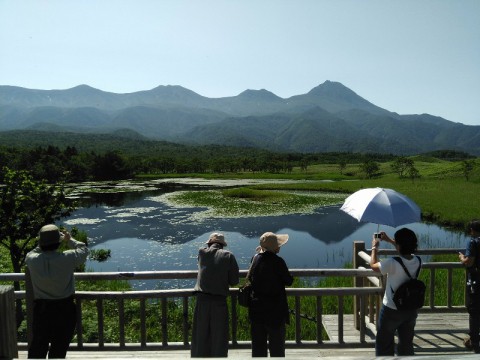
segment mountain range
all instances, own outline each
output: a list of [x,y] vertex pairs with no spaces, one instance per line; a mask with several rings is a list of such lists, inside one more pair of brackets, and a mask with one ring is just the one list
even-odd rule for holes
[[480,156],[480,126],[469,126],[427,114],[411,115],[401,115],[376,106],[338,82],[327,81],[304,94],[282,98],[266,90],[247,90],[234,97],[208,98],[180,86],[160,86],[150,90],[123,94],[106,92],[84,85],[65,90],[40,90],[9,86],[0,86],[0,131],[25,129],[54,132],[109,133],[125,129],[136,131],[140,137],[184,144],[205,145],[212,144],[262,148],[270,150],[308,153],[317,152],[374,152],[406,155],[445,149],[463,151]]

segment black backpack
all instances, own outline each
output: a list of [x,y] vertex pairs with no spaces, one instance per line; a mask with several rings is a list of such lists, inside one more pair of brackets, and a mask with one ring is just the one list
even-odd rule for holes
[[425,298],[425,293],[426,287],[423,281],[417,279],[421,268],[421,259],[417,256],[420,262],[419,267],[414,278],[411,276],[400,257],[393,257],[393,259],[400,263],[400,264],[406,273],[408,275],[409,279],[398,287],[395,292],[392,288],[393,296],[393,300],[398,310],[412,310],[421,308],[424,304]]

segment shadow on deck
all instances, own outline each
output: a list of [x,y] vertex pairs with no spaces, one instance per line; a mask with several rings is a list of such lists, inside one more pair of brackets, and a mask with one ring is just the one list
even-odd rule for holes
[[[463,346],[463,340],[468,331],[468,313],[420,313],[417,322],[414,341],[416,359],[421,359],[450,360],[460,357],[464,359],[479,359],[478,355],[474,354]],[[354,329],[353,320],[347,315],[344,319],[344,344],[335,346],[328,343],[301,348],[293,342],[287,343],[286,358],[295,359],[328,358],[345,359],[371,359],[375,358],[374,344],[375,336],[372,331],[367,330],[365,346],[360,347],[356,344],[349,345],[350,342],[358,342],[358,331]],[[73,350],[67,354],[67,358],[74,359],[182,359],[190,358],[190,351],[174,349],[160,350],[128,350],[109,351],[96,349],[79,351]],[[235,348],[229,350],[229,358],[240,359],[251,358],[250,348]],[[337,332],[335,316],[324,318],[324,323],[327,328],[327,333],[334,337]],[[19,359],[27,359],[27,351],[19,351]]]

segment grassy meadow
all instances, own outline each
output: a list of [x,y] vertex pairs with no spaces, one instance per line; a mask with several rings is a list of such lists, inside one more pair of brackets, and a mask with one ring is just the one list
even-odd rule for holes
[[[284,182],[256,185],[234,189],[175,193],[170,199],[182,205],[201,206],[210,207],[212,211],[224,216],[239,216],[296,212],[304,212],[313,207],[336,204],[341,204],[348,195],[363,188],[377,187],[390,188],[407,195],[421,207],[423,220],[433,222],[437,224],[462,230],[471,219],[480,218],[480,160],[476,158],[474,168],[467,181],[462,171],[462,163],[458,161],[447,161],[434,158],[413,157],[415,167],[420,175],[416,179],[401,178],[393,171],[391,162],[380,163],[377,175],[370,179],[366,179],[359,164],[348,164],[341,172],[338,164],[324,164],[310,165],[305,172],[296,167],[289,174],[267,174],[238,173],[221,174],[221,178],[289,179],[298,181],[294,183]],[[211,177],[211,175],[198,174],[189,176]]]

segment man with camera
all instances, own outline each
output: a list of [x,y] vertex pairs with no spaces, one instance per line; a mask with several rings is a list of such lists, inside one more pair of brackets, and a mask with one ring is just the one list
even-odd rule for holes
[[[31,276],[34,298],[33,321],[33,338],[28,350],[28,358],[46,358],[48,353],[48,358],[65,358],[70,343],[73,337],[76,324],[76,307],[74,301],[75,286],[74,281],[74,270],[86,261],[89,252],[86,244],[72,238],[68,231],[61,232],[57,226],[50,224],[40,228],[38,246],[26,255],[26,264]],[[70,249],[62,252],[57,251],[62,242]]]
[[239,268],[234,254],[223,248],[227,246],[223,233],[213,232],[206,243],[207,247],[199,248],[198,257],[198,270],[197,281],[194,288],[196,293],[196,302],[193,320],[191,348],[191,357],[227,357],[229,340],[229,319],[227,301],[229,293],[229,287],[239,283]]

